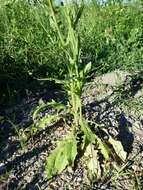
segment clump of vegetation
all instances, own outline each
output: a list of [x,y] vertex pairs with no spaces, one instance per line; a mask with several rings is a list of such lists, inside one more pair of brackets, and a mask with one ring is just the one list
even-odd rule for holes
[[143,35],[142,21],[143,15],[140,7],[143,7],[135,2],[127,3],[123,3],[123,1],[107,1],[105,5],[102,5],[96,1],[96,3],[86,7],[81,21],[79,25],[79,30],[82,41],[82,48],[84,56],[89,58],[92,62],[96,72],[99,73],[105,73],[112,70],[120,68],[120,69],[132,71],[142,69],[142,33]]
[[[23,150],[29,151],[26,147],[29,142],[35,138],[35,134],[49,125],[61,123],[69,129],[69,134],[64,138],[58,142],[56,147],[47,158],[47,163],[45,167],[45,171],[48,179],[59,174],[68,166],[75,166],[82,157],[90,179],[101,179],[101,176],[107,176],[111,162],[116,164],[111,165],[116,168],[111,175],[113,175],[109,181],[115,182],[120,175],[123,175],[129,164],[126,153],[120,141],[114,138],[115,134],[109,133],[105,123],[103,125],[90,120],[86,115],[82,100],[83,89],[86,82],[94,75],[99,75],[115,69],[120,69],[132,71],[140,71],[139,76],[132,81],[132,79],[114,89],[111,84],[111,90],[116,106],[121,108],[125,113],[133,110],[132,114],[142,115],[142,94],[136,94],[142,87],[142,61],[143,56],[142,39],[143,33],[142,22],[143,18],[142,9],[142,4],[119,1],[115,2],[109,0],[104,3],[100,3],[100,1],[94,1],[88,4],[84,4],[84,0],[67,4],[64,6],[56,6],[52,0],[14,1],[2,1],[0,9],[1,20],[0,21],[0,40],[1,48],[0,71],[0,104],[4,104],[6,99],[11,98],[19,93],[19,89],[26,90],[27,96],[31,96],[28,90],[32,90],[33,86],[27,87],[31,81],[35,81],[34,86],[38,90],[37,84],[46,84],[45,80],[54,85],[64,89],[67,98],[66,101],[60,102],[54,100],[47,102],[40,99],[38,107],[34,110],[33,117],[33,124],[29,123],[24,125],[14,124],[9,118],[6,122],[10,124],[21,147],[21,155]],[[2,130],[5,132],[5,113],[2,112],[0,118],[0,124],[4,126]],[[137,177],[135,181],[135,186],[141,183]],[[0,144],[4,147],[3,139],[8,138],[4,136]],[[10,111],[7,115],[12,115],[14,110]],[[99,90],[99,96],[102,96],[102,91]],[[108,85],[104,84],[105,92]],[[35,96],[39,96],[38,92]]]
[[[81,0],[79,4],[69,4],[60,9],[60,13],[62,16],[62,20],[60,20],[60,26],[58,22],[59,14],[55,9],[53,4],[51,0],[48,0],[48,10],[50,13],[51,18],[51,22],[59,37],[61,46],[67,58],[68,62],[66,62],[65,66],[68,72],[65,76],[64,80],[59,80],[52,78],[46,80],[53,80],[57,83],[62,84],[68,96],[68,102],[66,106],[62,104],[57,103],[54,101],[47,103],[42,102],[40,108],[39,106],[33,115],[33,120],[38,123],[37,127],[42,128],[47,127],[45,126],[51,122],[56,122],[63,117],[59,112],[59,111],[63,110],[64,113],[70,115],[72,119],[70,126],[71,126],[72,130],[71,134],[61,141],[57,143],[56,149],[51,153],[47,159],[46,172],[48,179],[60,173],[69,165],[73,165],[80,153],[84,154],[86,158],[86,163],[89,171],[89,175],[91,178],[96,176],[97,178],[101,177],[101,168],[99,156],[100,158],[102,154],[103,170],[106,170],[106,162],[110,159],[116,159],[120,162],[126,160],[126,153],[123,148],[120,142],[112,138],[104,128],[98,130],[98,134],[94,133],[92,130],[88,120],[85,119],[83,113],[81,95],[82,95],[83,87],[85,83],[89,73],[91,70],[91,62],[90,62],[84,66],[80,63],[81,51],[80,38],[77,31],[77,27],[78,23],[83,11],[84,7],[84,2]],[[57,110],[56,114],[40,117],[40,112],[48,106],[52,106]],[[101,138],[99,134],[103,132],[109,137],[107,139]],[[65,27],[65,33],[61,29],[61,25]]]
[[[67,72],[65,65],[67,61],[62,48],[59,44],[59,39],[55,30],[50,23],[49,15],[46,10],[46,1],[31,1],[31,2],[19,0],[20,1],[2,1],[0,9],[1,20],[0,23],[0,42],[1,46],[0,75],[1,97],[8,98],[19,93],[19,86],[26,88],[24,81],[28,81],[30,77],[34,78],[40,77],[53,76],[57,78],[62,78],[63,74]],[[86,63],[88,60],[92,61],[93,70],[98,74],[105,73],[116,68],[120,68],[133,71],[142,69],[143,50],[142,45],[142,36],[143,32],[142,23],[143,16],[141,6],[142,8],[142,3],[124,3],[121,1],[114,2],[108,1],[104,4],[100,4],[98,0],[86,5],[77,27],[78,33],[81,39],[81,51],[82,55],[81,57]],[[64,29],[61,25],[61,30],[65,30]],[[55,62],[58,62],[55,67]]]

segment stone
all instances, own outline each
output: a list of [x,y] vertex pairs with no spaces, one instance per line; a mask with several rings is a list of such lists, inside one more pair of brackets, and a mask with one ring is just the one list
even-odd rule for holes
[[115,71],[105,74],[99,77],[97,77],[97,80],[99,83],[113,86],[116,86],[123,83],[130,74],[127,72],[119,70],[115,70]]

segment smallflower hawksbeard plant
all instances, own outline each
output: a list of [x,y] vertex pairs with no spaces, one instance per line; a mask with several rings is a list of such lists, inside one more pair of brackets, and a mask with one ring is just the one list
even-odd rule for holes
[[[48,125],[56,122],[62,119],[64,120],[66,116],[63,115],[70,115],[72,118],[72,122],[71,124],[72,130],[71,134],[61,141],[57,142],[57,146],[53,152],[48,156],[46,165],[45,170],[48,180],[49,179],[56,175],[61,173],[68,165],[73,166],[79,153],[83,152],[82,156],[83,155],[87,158],[86,161],[87,168],[89,172],[89,177],[101,178],[101,166],[99,160],[99,152],[102,156],[104,165],[110,158],[117,158],[121,161],[125,161],[126,155],[120,142],[113,139],[108,133],[106,129],[102,129],[109,136],[108,140],[101,139],[97,134],[91,130],[89,123],[85,118],[82,112],[82,101],[81,97],[84,85],[91,69],[91,63],[89,63],[83,67],[81,64],[80,59],[81,48],[80,43],[80,38],[77,31],[77,26],[80,19],[82,15],[84,8],[84,1],[80,0],[79,3],[69,3],[64,6],[59,8],[59,14],[62,14],[62,18],[59,25],[58,14],[56,8],[55,8],[52,0],[47,0],[47,8],[51,25],[57,33],[59,40],[60,45],[64,51],[65,55],[68,59],[68,61],[65,66],[66,66],[68,72],[65,76],[64,80],[59,80],[51,78],[45,79],[43,80],[53,80],[57,83],[63,85],[64,89],[68,95],[68,101],[67,105],[66,105],[53,101],[47,103],[41,102],[39,106],[35,111],[33,115],[33,120],[34,122],[38,120],[38,124],[37,128],[44,128]],[[45,110],[48,107],[52,107],[56,110],[55,114],[43,116],[41,119],[40,115],[41,111]],[[64,32],[61,27],[61,23],[64,27]]]

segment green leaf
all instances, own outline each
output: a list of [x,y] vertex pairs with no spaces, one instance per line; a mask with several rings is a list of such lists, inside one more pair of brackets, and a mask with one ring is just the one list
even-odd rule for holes
[[60,103],[58,103],[53,100],[51,102],[45,103],[43,102],[45,101],[38,100],[40,101],[39,104],[39,105],[33,113],[33,120],[35,120],[38,116],[40,113],[41,112],[47,108],[49,107],[53,107],[54,108],[58,111],[62,110],[66,110],[66,106],[64,104]]
[[79,74],[81,79],[85,78],[84,77],[84,71],[82,69]]
[[90,142],[86,135],[84,135],[82,140],[81,149],[83,150],[88,146]]
[[41,106],[46,104],[44,102],[41,98],[38,103],[40,107],[41,104]]
[[46,174],[48,178],[49,179],[53,177],[53,176],[61,173],[66,167],[66,166],[71,165],[73,164],[77,154],[77,142],[75,138],[73,137],[71,138],[69,138],[58,143],[58,145],[56,149],[51,153],[47,159],[46,170]]
[[115,140],[110,136],[109,140],[108,140],[111,145],[112,145],[115,152],[122,161],[125,161],[127,156],[127,154],[124,150],[122,145],[120,141]]
[[80,122],[80,123],[82,130],[84,133],[88,141],[91,142],[95,141],[95,135],[94,134],[89,127],[87,122],[83,117],[81,121]]
[[92,65],[90,61],[85,67],[84,70],[85,75],[86,74],[90,72]]
[[39,122],[38,127],[40,128],[44,128],[48,125],[50,125],[56,122],[61,119],[61,118],[62,117],[57,114],[53,115],[48,115],[43,117]]
[[102,139],[100,139],[96,136],[97,141],[98,145],[99,148],[101,152],[105,159],[105,160],[109,160],[109,150],[107,146],[106,147],[106,143],[105,145],[101,140]]
[[65,84],[66,82],[66,80],[61,80],[54,78],[40,78],[42,79],[38,79],[36,80],[43,81],[53,81],[58,84]]
[[106,161],[107,160],[109,159],[109,150],[107,146],[102,142],[100,138],[96,137],[98,136],[94,134],[89,127],[86,121],[86,120],[83,119],[81,123],[81,126],[84,133],[85,134],[83,140],[82,149],[86,147],[89,143],[92,143],[97,142],[98,146],[98,147],[103,155]]
[[53,99],[51,103],[49,103],[49,106],[51,106],[57,110],[59,111],[62,110],[66,110],[66,106],[64,104],[55,102]]

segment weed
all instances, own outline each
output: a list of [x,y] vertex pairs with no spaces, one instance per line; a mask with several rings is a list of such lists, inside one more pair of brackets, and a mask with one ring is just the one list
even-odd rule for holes
[[20,128],[18,128],[20,127],[15,124],[9,119],[6,121],[11,124],[11,126],[14,130],[18,137],[18,139],[20,143],[21,148],[24,150],[26,148],[27,138],[27,137],[24,133]]
[[[65,76],[64,80],[59,80],[52,78],[48,78],[43,80],[53,80],[57,83],[62,84],[68,96],[68,100],[67,107],[54,101],[47,103],[42,102],[42,103],[33,114],[33,120],[37,123],[39,128],[45,128],[50,121],[55,122],[61,118],[61,114],[60,110],[64,110],[64,113],[71,115],[72,119],[71,128],[72,126],[72,133],[64,139],[57,143],[56,149],[51,153],[47,159],[47,164],[45,169],[48,179],[52,178],[55,175],[59,174],[69,165],[73,166],[79,152],[83,152],[86,159],[86,163],[89,173],[90,178],[94,177],[99,178],[101,177],[101,167],[99,159],[99,155],[101,154],[103,158],[104,166],[104,170],[107,161],[111,158],[115,158],[119,161],[125,161],[126,157],[126,153],[123,148],[120,142],[115,140],[110,136],[109,136],[108,140],[101,139],[99,136],[92,131],[88,122],[84,117],[82,110],[82,104],[81,97],[84,85],[91,69],[91,62],[84,66],[80,63],[81,47],[80,42],[80,38],[77,31],[77,25],[79,21],[83,11],[84,7],[84,2],[81,0],[79,4],[69,4],[65,6],[60,9],[60,13],[63,16],[59,26],[58,20],[59,18],[59,13],[55,9],[52,1],[48,0],[48,5],[47,9],[50,13],[52,25],[57,33],[60,40],[60,44],[65,54],[69,61],[65,64],[68,72]],[[48,106],[54,107],[58,111],[54,114],[42,117],[39,116],[39,113]],[[65,26],[65,30],[64,34],[61,28],[61,23]],[[104,129],[101,130],[108,135],[108,132]]]

